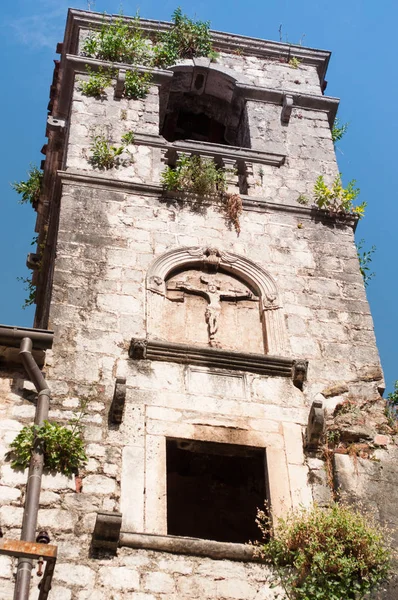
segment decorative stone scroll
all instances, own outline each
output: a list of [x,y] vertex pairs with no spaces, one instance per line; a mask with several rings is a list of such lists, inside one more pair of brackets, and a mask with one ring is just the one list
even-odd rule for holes
[[[172,274],[181,270],[198,269],[210,273],[222,272],[238,278],[254,290],[260,305],[263,323],[266,334],[266,347],[269,354],[280,356],[286,356],[290,354],[278,291],[274,280],[263,268],[247,258],[236,254],[224,251],[212,246],[206,247],[182,247],[168,252],[156,259],[149,269],[147,276],[147,291],[167,298],[167,288],[166,281]],[[147,322],[151,322],[150,314]],[[153,333],[149,331],[149,337]]]

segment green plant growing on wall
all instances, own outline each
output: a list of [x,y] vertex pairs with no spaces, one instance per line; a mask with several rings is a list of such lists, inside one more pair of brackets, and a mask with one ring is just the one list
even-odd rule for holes
[[385,416],[387,417],[388,423],[392,429],[396,434],[398,427],[398,381],[395,381],[394,388],[393,392],[388,393],[386,402],[385,411]]
[[214,58],[210,34],[210,23],[198,20],[194,21],[183,14],[181,8],[177,8],[173,13],[172,18],[173,27],[162,35],[160,42],[154,49],[154,66],[167,66],[172,64],[179,59],[191,59],[195,57],[209,56]]
[[309,201],[309,198],[303,194],[300,194],[297,199],[297,202],[302,205],[308,205]]
[[289,60],[288,65],[295,69],[296,69],[299,67],[302,61],[299,58],[295,57],[291,57]]
[[17,277],[17,281],[21,281],[24,285],[24,289],[27,293],[27,297],[26,297],[22,306],[24,310],[31,306],[35,303],[36,295],[36,285],[32,283],[31,278],[27,277]]
[[391,568],[391,551],[388,545],[389,540],[385,530],[378,525],[370,515],[362,515],[358,509],[344,504],[334,503],[327,507],[322,508],[316,505],[308,509],[303,508],[290,514],[285,518],[279,518],[273,529],[273,534],[269,538],[270,518],[263,512],[259,511],[258,522],[265,536],[266,543],[261,546],[261,556],[275,568],[276,582],[283,587],[286,595],[290,600],[361,600],[372,590],[388,578]]
[[[121,162],[120,158],[126,147],[134,142],[134,133],[131,130],[122,136],[122,144],[118,146],[111,144],[104,133],[100,133],[93,136],[90,148],[91,155],[88,160],[93,167],[102,170],[108,170],[114,167],[119,166]],[[130,158],[129,162],[131,163],[132,159]]]
[[36,165],[31,165],[28,171],[28,179],[25,181],[15,182],[11,184],[12,188],[19,194],[21,195],[20,204],[29,203],[33,205],[38,202],[40,197],[41,189],[43,178],[43,173]]
[[152,78],[151,74],[146,72],[142,73],[136,69],[132,71],[127,71],[125,77],[125,86],[124,93],[127,98],[132,99],[136,99],[145,98],[149,91],[150,83]]
[[139,16],[132,20],[125,20],[122,15],[113,18],[108,22],[104,20],[100,30],[96,32],[91,32],[82,44],[81,55],[108,61],[131,64],[150,64],[152,53],[149,41],[145,38],[141,29]]
[[333,143],[335,143],[341,140],[347,131],[349,126],[349,123],[341,124],[339,119],[337,118],[336,118],[333,126],[331,132]]
[[121,15],[108,21],[104,21],[99,31],[90,32],[82,45],[81,54],[88,57],[115,62],[121,62],[133,65],[144,65],[152,67],[163,67],[171,65],[179,59],[207,56],[214,62],[217,58],[217,53],[213,51],[208,22],[193,20],[183,14],[181,9],[177,7],[172,16],[172,27],[161,35],[157,43],[151,42],[145,35],[140,26],[140,20],[138,16],[132,21],[127,20]]
[[175,169],[169,166],[161,173],[161,179],[163,186],[166,190],[171,190],[182,191],[196,194],[202,196],[216,196],[224,194],[227,186],[226,179],[226,170],[218,167],[212,158],[204,158],[200,156],[190,156],[181,154],[176,163]]
[[44,464],[46,468],[67,475],[77,474],[79,470],[86,462],[87,458],[84,447],[81,420],[85,414],[85,408],[84,404],[78,417],[69,421],[68,427],[47,421],[41,426],[31,425],[23,427],[10,446],[10,456],[12,460],[11,467],[16,468],[28,468],[34,448],[40,448],[44,457]]
[[373,245],[368,251],[363,250],[364,241],[362,238],[357,245],[357,256],[359,261],[360,271],[363,277],[364,283],[366,287],[374,277],[376,273],[370,271],[370,265],[372,261],[372,256],[377,248]]
[[97,72],[92,71],[89,66],[86,67],[89,77],[89,81],[80,81],[79,87],[82,93],[83,94],[90,97],[99,97],[104,96],[106,87],[110,85],[112,80],[111,73],[104,71],[101,66]]
[[196,156],[188,156],[182,153],[176,163],[175,169],[168,165],[161,175],[161,181],[165,190],[172,191],[177,191],[195,194],[202,197],[210,196],[217,199],[225,211],[229,220],[234,226],[238,234],[240,231],[240,226],[239,217],[242,211],[242,202],[239,194],[231,194],[227,192],[227,176],[230,171],[227,169],[218,167],[213,159]]
[[364,215],[366,201],[357,206],[353,205],[361,190],[355,187],[355,180],[350,181],[345,189],[342,184],[341,174],[338,174],[330,187],[327,186],[322,175],[317,178],[314,188],[315,205],[320,209],[327,210],[333,216],[357,215],[361,219]]

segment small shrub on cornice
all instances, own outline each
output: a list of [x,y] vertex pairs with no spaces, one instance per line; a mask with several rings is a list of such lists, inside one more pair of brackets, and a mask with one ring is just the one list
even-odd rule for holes
[[364,283],[366,287],[376,274],[370,271],[370,265],[372,261],[372,256],[376,249],[374,245],[367,251],[363,250],[364,241],[363,239],[358,242],[357,247],[357,255],[359,263],[360,271],[362,275]]
[[88,160],[92,166],[101,170],[108,170],[121,164],[131,164],[132,160],[131,156],[127,161],[122,161],[120,157],[125,150],[128,154],[127,146],[134,143],[134,133],[131,130],[122,136],[122,144],[119,146],[113,145],[107,138],[104,133],[100,133],[93,136],[90,148],[91,155]]
[[24,301],[22,308],[24,310],[31,306],[35,303],[36,297],[36,285],[32,283],[31,278],[27,277],[17,277],[16,279],[24,284],[24,289],[26,293],[27,291],[27,296]]
[[315,204],[319,209],[326,210],[333,216],[355,215],[359,218],[363,218],[366,205],[366,202],[361,203],[360,205],[354,206],[354,202],[361,191],[355,187],[355,180],[350,181],[345,189],[342,184],[341,174],[338,174],[330,187],[327,186],[322,175],[317,178],[314,188],[314,192]]
[[136,99],[145,98],[149,91],[151,81],[152,77],[150,73],[142,73],[135,69],[135,70],[126,72],[125,81],[125,87],[124,92],[125,96],[129,99]]
[[89,81],[80,81],[79,87],[82,94],[91,97],[96,97],[98,98],[105,95],[105,88],[111,84],[111,74],[106,72],[100,67],[97,72],[92,71],[89,66],[86,66],[86,69],[89,76]]
[[12,188],[19,194],[21,195],[20,204],[29,203],[33,205],[39,201],[40,196],[43,177],[43,173],[36,165],[31,165],[28,174],[28,179],[25,181],[15,182],[11,184]]
[[[261,548],[261,556],[275,567],[275,583],[281,585],[290,600],[360,600],[389,577],[392,554],[389,544],[389,536],[385,529],[378,525],[370,514],[361,514],[359,507],[352,507],[342,503],[334,503],[327,507],[322,508],[316,505],[307,509],[303,508],[291,513],[285,518],[279,518],[273,528],[268,515],[260,511],[258,515],[258,522],[264,534],[266,542]],[[272,536],[268,537],[271,529]]]
[[226,190],[226,170],[222,168],[218,168],[213,159],[196,156],[189,156],[181,154],[174,169],[168,165],[162,173],[161,178],[162,184],[166,190],[172,190],[183,191],[203,196],[218,196],[224,194]]
[[81,54],[85,56],[113,62],[123,62],[129,64],[150,64],[152,52],[149,42],[144,36],[140,26],[140,21],[138,17],[132,20],[125,20],[121,15],[108,22],[104,21],[100,30],[96,32],[91,32],[84,42],[82,47]]
[[215,60],[216,56],[212,49],[209,27],[209,23],[197,20],[192,20],[182,13],[181,9],[177,7],[172,16],[172,27],[160,36],[159,40],[155,45],[146,37],[140,26],[140,20],[138,16],[131,22],[121,16],[114,18],[109,22],[104,21],[100,31],[90,33],[83,43],[81,53],[84,56],[115,62],[122,62],[134,65],[143,65],[157,67],[166,67],[181,59],[208,56],[211,60]]
[[123,146],[126,147],[126,146],[134,144],[135,136],[133,131],[129,131],[124,134],[123,134],[121,138]]
[[167,166],[161,175],[161,181],[165,190],[172,191],[179,191],[194,194],[203,197],[210,196],[217,199],[220,203],[227,216],[228,220],[232,223],[238,235],[240,231],[240,226],[239,217],[242,211],[242,200],[238,194],[232,194],[227,192],[227,175],[231,170],[218,167],[213,159],[196,156],[189,156],[181,154],[174,168]]
[[173,25],[168,31],[163,34],[159,43],[155,51],[155,66],[167,66],[174,63],[179,59],[191,59],[195,57],[209,56],[212,52],[212,46],[209,27],[211,23],[198,20],[194,21],[183,14],[181,8],[177,8],[172,15],[172,21]]
[[298,59],[300,58],[295,57],[291,57],[288,63],[292,68],[297,69],[300,65],[302,61],[302,60]]
[[300,194],[297,199],[297,202],[302,205],[308,205],[309,201],[309,198],[303,194]]
[[337,118],[336,118],[333,126],[331,132],[333,143],[340,141],[345,134],[348,129],[349,125],[349,123],[341,124],[339,119]]

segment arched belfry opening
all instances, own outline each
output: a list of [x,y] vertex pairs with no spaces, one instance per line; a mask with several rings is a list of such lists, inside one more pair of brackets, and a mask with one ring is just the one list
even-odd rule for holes
[[244,98],[236,91],[236,79],[222,69],[212,65],[208,59],[197,59],[170,68],[174,72],[170,83],[162,87],[160,101],[160,133],[169,141],[187,140],[243,147],[250,147],[250,138]]

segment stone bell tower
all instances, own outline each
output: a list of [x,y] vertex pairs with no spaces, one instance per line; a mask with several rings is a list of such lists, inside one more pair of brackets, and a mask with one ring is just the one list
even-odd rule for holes
[[[85,434],[88,459],[78,486],[73,478],[49,473],[43,476],[38,525],[48,530],[59,551],[50,596],[62,600],[166,600],[170,598],[273,599],[266,582],[269,568],[254,561],[252,548],[245,543],[260,538],[255,523],[256,512],[267,500],[275,517],[314,501],[326,504],[332,497],[320,451],[326,426],[336,428],[332,413],[339,404],[359,405],[368,424],[346,423],[347,440],[367,439],[387,463],[392,455],[391,438],[371,423],[384,421],[377,404],[384,383],[354,241],[355,217],[340,218],[297,201],[303,195],[310,197],[318,175],[330,183],[338,173],[331,131],[339,101],[324,94],[329,52],[212,31],[213,46],[219,53],[216,63],[205,57],[179,60],[169,67],[152,69],[148,93],[136,100],[125,96],[126,73],[148,73],[148,69],[81,55],[88,30],[99,30],[110,18],[94,13],[69,9],[64,42],[59,46],[50,99],[42,196],[36,207],[39,241],[45,248],[34,280],[37,284],[35,328],[54,330],[54,344],[41,361],[51,394],[50,419],[65,423],[86,399]],[[183,155],[212,159],[219,169],[227,169],[228,190],[242,205],[238,226],[212,196],[164,190],[160,173],[176,166]],[[12,436],[8,432],[32,421],[31,386],[8,346],[12,345],[7,331],[4,335],[3,412],[9,427],[2,439],[5,449]],[[13,474],[7,461],[2,465],[3,505],[0,510],[3,532],[17,539],[23,512],[25,474]],[[333,462],[335,481],[353,495],[358,491],[349,457],[341,453]],[[88,81],[87,67],[110,74],[104,94],[94,98],[83,94],[81,81]],[[117,149],[131,132],[117,161],[106,167],[93,160],[95,140]],[[140,20],[145,37],[169,30],[171,24]],[[375,480],[365,458],[359,457],[362,481]],[[380,518],[395,520],[388,506]],[[5,586],[11,578],[11,569],[4,576]]]

